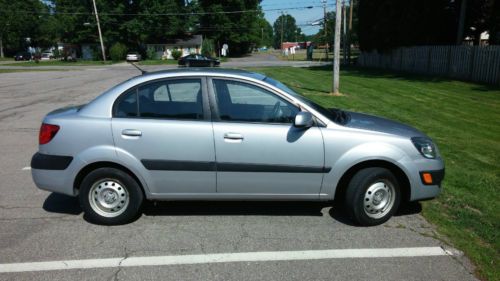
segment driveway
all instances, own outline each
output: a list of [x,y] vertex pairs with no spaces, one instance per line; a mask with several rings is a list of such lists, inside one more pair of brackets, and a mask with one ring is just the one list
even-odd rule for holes
[[420,204],[415,204],[403,210],[384,225],[366,228],[355,226],[328,203],[266,202],[176,202],[148,203],[141,218],[135,222],[124,226],[98,226],[86,222],[76,199],[39,190],[33,184],[30,173],[30,158],[37,149],[38,128],[45,113],[60,107],[85,103],[106,89],[139,73],[129,67],[114,67],[88,68],[78,71],[29,72],[0,74],[0,128],[2,135],[0,142],[0,224],[0,280],[261,280],[474,280],[468,260],[444,242],[432,226],[420,216]]

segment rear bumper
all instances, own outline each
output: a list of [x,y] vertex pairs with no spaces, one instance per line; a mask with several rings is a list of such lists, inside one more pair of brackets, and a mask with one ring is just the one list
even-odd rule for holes
[[72,196],[76,196],[73,186],[73,180],[78,167],[77,160],[75,160],[70,156],[49,155],[45,154],[37,153],[33,155],[31,163],[31,171],[33,180],[36,186],[40,189]]
[[68,156],[50,155],[38,153],[35,153],[32,158],[31,163],[31,169],[54,170],[65,170],[71,163],[74,157]]

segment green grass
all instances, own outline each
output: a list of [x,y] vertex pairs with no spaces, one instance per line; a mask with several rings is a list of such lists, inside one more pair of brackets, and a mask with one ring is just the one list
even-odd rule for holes
[[251,70],[266,74],[281,81],[309,98],[326,107],[335,107],[374,114],[401,121],[412,125],[426,133],[436,141],[446,164],[446,174],[441,195],[436,199],[423,203],[423,216],[436,225],[439,232],[447,236],[454,246],[463,251],[477,265],[476,272],[481,278],[489,280],[500,280],[500,240],[498,235],[500,231],[499,191],[500,175],[500,88],[451,80],[418,76],[400,76],[385,72],[368,71],[353,69],[341,71],[341,92],[344,96],[332,96],[328,94],[331,89],[331,72],[328,68],[305,69],[285,68],[255,68]]
[[0,58],[0,61],[14,61],[14,58],[10,57],[3,57],[5,58]]
[[75,62],[71,62],[56,60],[51,60],[49,61],[39,61],[37,64],[35,61],[31,61],[19,62],[8,64],[2,64],[2,66],[28,66],[32,67],[45,66],[77,66],[98,65],[108,65],[113,64],[119,62],[107,61],[106,62],[100,61],[95,61],[79,60]]
[[167,60],[144,60],[139,62],[138,64],[141,65],[177,65],[177,60],[169,59]]

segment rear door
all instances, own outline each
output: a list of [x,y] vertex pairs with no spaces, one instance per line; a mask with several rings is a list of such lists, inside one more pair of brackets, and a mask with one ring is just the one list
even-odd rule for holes
[[328,171],[324,166],[324,150],[322,134],[319,128],[315,126],[307,129],[297,128],[293,126],[294,117],[301,109],[267,89],[244,81],[214,78],[209,80],[212,101],[216,106],[213,126],[216,151],[217,167],[217,192],[251,197],[276,198],[318,199],[324,173]]
[[145,168],[154,185],[149,187],[151,192],[157,194],[167,194],[212,193],[216,191],[215,157],[213,135],[207,98],[205,78],[194,77],[181,79],[168,79],[149,82],[133,88],[121,96],[115,104],[112,123],[114,140],[117,148],[125,151],[140,161]]

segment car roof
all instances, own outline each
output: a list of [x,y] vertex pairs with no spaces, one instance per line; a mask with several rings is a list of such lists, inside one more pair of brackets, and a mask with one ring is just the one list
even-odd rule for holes
[[237,69],[213,68],[180,68],[178,69],[173,69],[157,71],[147,72],[145,74],[141,75],[142,77],[163,75],[175,76],[175,74],[185,75],[191,73],[194,75],[208,75],[206,76],[215,75],[236,75],[255,79],[259,80],[263,80],[267,77],[262,74],[243,70]]

